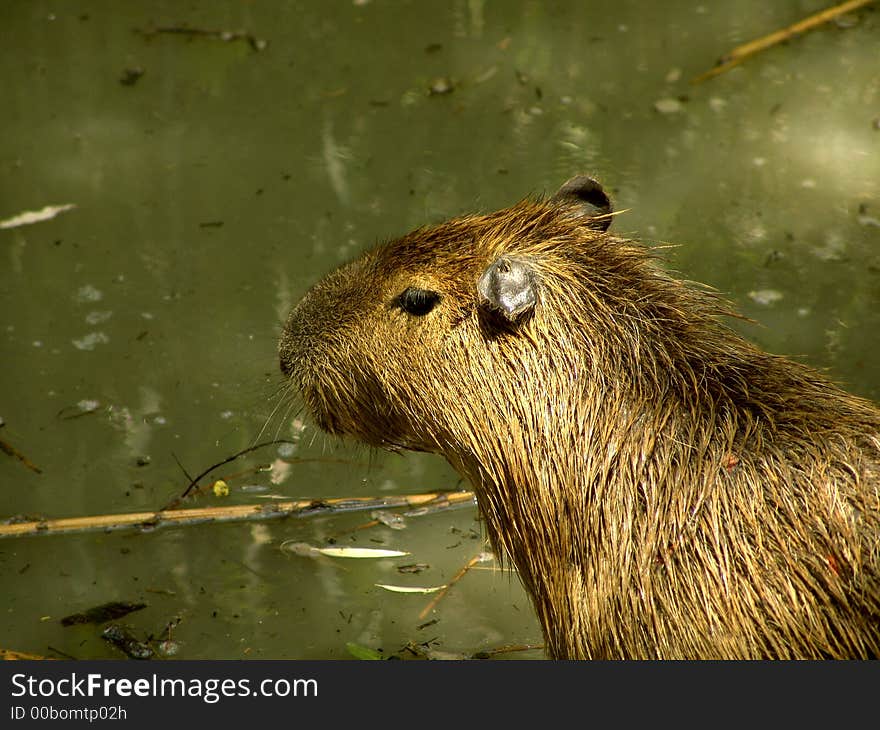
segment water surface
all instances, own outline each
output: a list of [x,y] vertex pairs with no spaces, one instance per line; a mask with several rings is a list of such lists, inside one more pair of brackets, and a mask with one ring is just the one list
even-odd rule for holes
[[[216,471],[230,483],[229,497],[202,496],[190,506],[259,502],[267,493],[302,498],[403,494],[460,487],[458,476],[437,456],[379,454],[320,435],[280,403],[275,344],[284,315],[313,281],[376,241],[458,213],[503,207],[530,193],[551,193],[572,174],[592,173],[614,193],[617,232],[671,247],[666,258],[684,277],[712,284],[756,322],[735,325],[767,349],[825,368],[854,392],[880,399],[880,15],[868,10],[767,52],[723,76],[695,87],[688,82],[731,48],[823,8],[826,3],[696,2],[371,2],[206,3],[15,0],[3,4],[0,73],[4,110],[0,140],[0,220],[47,205],[76,204],[56,219],[0,232],[0,436],[43,470],[40,475],[0,453],[0,516],[68,517],[158,509],[184,490],[190,476],[263,439],[294,439],[296,463],[279,484],[255,469],[279,456],[269,447]],[[374,584],[440,585],[485,548],[474,508],[409,519],[406,530],[360,529],[368,513],[162,530],[0,539],[1,647],[47,655],[118,657],[93,626],[61,627],[58,618],[113,599],[149,604],[124,620],[138,636],[160,636],[170,621],[179,657],[347,658],[347,641],[391,654],[410,641],[454,655],[541,642],[540,631],[516,577],[489,564],[467,574],[424,620],[418,616],[431,596],[389,594]],[[283,551],[284,541],[323,545],[333,536],[340,543],[401,549],[411,556],[377,561],[317,560]],[[213,33],[155,32],[168,29],[245,32],[229,41]],[[431,566],[421,574],[400,574],[397,566],[415,562]]]

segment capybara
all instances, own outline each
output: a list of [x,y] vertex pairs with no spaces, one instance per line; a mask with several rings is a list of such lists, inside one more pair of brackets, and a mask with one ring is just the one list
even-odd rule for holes
[[514,565],[535,607],[551,658],[868,658],[880,655],[880,408],[845,392],[812,368],[759,350],[723,324],[728,305],[707,290],[668,275],[646,246],[607,233],[613,208],[602,186],[590,177],[578,176],[548,199],[529,199],[494,213],[456,218],[379,245],[317,283],[290,313],[279,346],[281,368],[322,429],[383,448],[441,453],[472,485],[494,550]]

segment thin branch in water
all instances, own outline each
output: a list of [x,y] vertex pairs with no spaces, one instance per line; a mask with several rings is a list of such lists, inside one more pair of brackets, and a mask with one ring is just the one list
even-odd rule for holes
[[[401,517],[419,517],[460,507],[465,505],[461,499],[456,496],[460,493],[453,492],[451,493],[441,493],[437,495],[436,499],[424,504],[401,513]],[[369,521],[353,527],[347,530],[343,530],[335,533],[332,537],[335,539],[348,534],[378,526],[386,523],[379,519],[373,519]],[[450,495],[454,496],[450,500]]]
[[192,483],[192,478],[183,465],[175,452],[171,452],[171,454],[180,469],[186,478]]
[[162,510],[170,509],[178,504],[189,495],[194,486],[196,486],[199,480],[206,476],[215,469],[221,466],[236,460],[242,456],[266,446],[281,444],[291,444],[296,443],[286,439],[278,439],[261,443],[242,450],[219,462],[206,469],[196,477],[192,479],[182,494]]
[[1,439],[0,440],[0,450],[20,461],[24,466],[38,474],[42,474],[42,470],[27,458],[24,454],[7,442]]
[[162,34],[171,35],[179,35],[191,38],[200,37],[214,39],[229,42],[240,40],[246,41],[253,51],[263,51],[268,46],[268,42],[244,31],[231,31],[202,29],[185,26],[163,26],[154,28],[140,29],[133,29],[138,33],[147,38]]
[[[65,652],[50,645],[46,647],[51,651],[65,659],[72,660],[78,660],[78,658]],[[51,660],[55,658],[54,657],[44,657]]]
[[355,497],[290,501],[267,504],[234,505],[93,516],[55,519],[13,521],[0,525],[0,538],[30,535],[96,531],[108,531],[129,528],[156,528],[171,525],[181,526],[211,522],[259,520],[293,516],[310,516],[363,510],[386,509],[397,507],[414,507],[437,500],[440,495],[451,503],[474,503],[474,493],[462,491],[443,494],[433,493],[376,497]]
[[826,9],[808,17],[790,26],[739,46],[735,48],[720,58],[715,67],[692,79],[691,84],[697,84],[727,71],[743,62],[749,57],[769,48],[784,42],[800,34],[833,20],[841,15],[872,3],[875,0],[849,0],[838,5]]
[[544,649],[544,644],[525,644],[523,645],[507,645],[498,647],[491,649],[479,651],[472,654],[471,658],[477,660],[486,659],[490,659],[500,654],[524,651],[539,650]]
[[470,559],[446,585],[444,589],[438,592],[436,596],[431,600],[419,614],[418,617],[421,621],[430,613],[447,593],[451,587],[457,583],[471,568],[483,559],[483,552]]

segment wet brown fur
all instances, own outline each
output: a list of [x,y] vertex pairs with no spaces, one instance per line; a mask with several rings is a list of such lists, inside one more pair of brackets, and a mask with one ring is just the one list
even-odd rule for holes
[[[880,654],[880,412],[874,404],[845,393],[812,369],[756,349],[719,321],[724,306],[713,295],[664,273],[645,246],[595,230],[575,210],[555,200],[528,200],[489,215],[471,215],[422,229],[378,247],[319,282],[292,312],[280,344],[281,363],[321,427],[381,447],[439,452],[474,485],[490,539],[498,552],[513,562],[535,605],[551,658],[866,658]],[[503,252],[531,262],[538,274],[541,295],[533,313],[517,328],[498,324],[480,308],[475,285],[483,270]],[[443,297],[435,310],[420,318],[395,307],[396,296],[412,285],[436,291]]]

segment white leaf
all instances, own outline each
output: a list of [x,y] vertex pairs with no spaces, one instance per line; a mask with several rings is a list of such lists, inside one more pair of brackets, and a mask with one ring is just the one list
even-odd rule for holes
[[55,206],[48,206],[36,211],[25,211],[13,217],[0,221],[0,229],[8,229],[52,219],[57,215],[61,213],[76,207],[76,204],[63,204]]
[[423,587],[403,586],[384,584],[374,584],[376,586],[392,592],[403,593],[413,593],[426,594],[436,592],[447,587],[444,585],[429,587]]
[[393,550],[368,548],[346,547],[328,547],[318,549],[319,553],[332,557],[359,558],[374,558],[399,557],[408,555],[411,553]]

